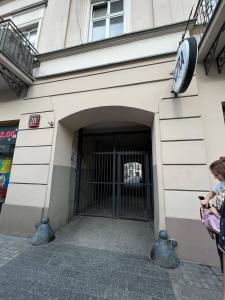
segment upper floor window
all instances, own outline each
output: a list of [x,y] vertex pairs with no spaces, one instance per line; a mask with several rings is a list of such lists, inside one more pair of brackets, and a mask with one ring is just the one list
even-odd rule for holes
[[38,23],[37,23],[25,28],[22,28],[21,30],[24,35],[35,48],[37,46],[38,30]]
[[225,104],[223,102],[222,107],[223,111],[224,121],[225,123]]
[[116,36],[120,35],[124,33],[124,19],[125,15],[124,10],[124,0],[106,0],[104,1],[92,1],[95,2],[92,6],[91,11],[90,37],[90,41],[95,41]]

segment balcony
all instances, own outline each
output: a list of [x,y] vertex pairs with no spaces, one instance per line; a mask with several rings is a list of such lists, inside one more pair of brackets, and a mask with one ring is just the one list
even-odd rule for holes
[[0,74],[2,75],[0,79],[0,90],[6,89],[8,86],[19,96],[23,88],[32,84],[33,80],[33,63],[34,65],[36,55],[38,54],[36,50],[11,20],[5,20],[0,22]]
[[194,29],[194,34],[199,37],[199,61],[202,61],[204,64],[206,74],[209,75],[210,70],[213,65],[215,65],[217,69],[218,73],[223,73],[223,69],[225,61],[225,0],[199,0],[195,13],[194,17],[196,21]]

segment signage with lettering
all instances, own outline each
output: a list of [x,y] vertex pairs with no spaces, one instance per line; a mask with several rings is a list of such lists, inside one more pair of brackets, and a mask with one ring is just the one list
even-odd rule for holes
[[196,39],[193,37],[189,38],[187,38],[183,40],[178,49],[176,57],[176,62],[175,69],[173,73],[173,92],[177,94],[178,93],[182,93],[186,91],[192,79],[194,72],[197,60],[198,52],[198,48]]
[[28,127],[31,128],[38,128],[40,124],[40,115],[38,114],[32,114],[34,115],[30,115],[29,120]]
[[9,126],[11,127],[3,126],[5,127],[0,127],[0,145],[2,145],[15,144],[17,135],[17,127],[13,126]]

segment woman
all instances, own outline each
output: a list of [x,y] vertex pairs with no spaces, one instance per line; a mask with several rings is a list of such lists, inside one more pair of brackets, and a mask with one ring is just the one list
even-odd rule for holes
[[[213,199],[212,203],[212,207],[210,209],[211,212],[215,214],[220,214],[221,216],[223,205],[223,204],[225,197],[225,157],[220,157],[220,159],[214,161],[209,167],[210,170],[215,177],[215,178],[220,181],[214,186],[213,190],[209,192],[206,196],[204,200],[201,200],[202,205],[208,206],[210,200]],[[216,242],[217,250],[219,255],[222,274],[223,272],[223,251],[219,245],[219,234],[215,234],[216,238]]]
[[[213,190],[209,192],[206,196],[204,200],[201,200],[202,205],[204,205],[208,207],[209,202],[213,197],[214,199],[212,202],[212,206],[210,209],[211,212],[215,214],[220,214],[221,218],[220,225],[220,234],[215,234],[216,239],[216,243],[219,256],[221,265],[221,270],[223,274],[223,267],[225,263],[225,206],[224,202],[225,196],[225,157],[220,157],[220,159],[213,162],[209,167],[211,172],[214,176],[219,182],[214,186]],[[225,300],[225,273],[224,276],[224,286],[223,299]]]

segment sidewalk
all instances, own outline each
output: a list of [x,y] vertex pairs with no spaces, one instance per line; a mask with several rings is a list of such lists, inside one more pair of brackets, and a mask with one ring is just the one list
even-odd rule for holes
[[77,246],[73,243],[69,244],[62,229],[56,240],[49,244],[41,247],[31,247],[27,239],[15,237],[0,235],[0,272],[1,276],[0,285],[0,299],[32,300],[41,299],[64,299],[62,300],[71,299],[83,300],[89,299],[98,300],[107,299],[130,300],[147,299],[154,300],[191,299],[195,300],[200,299],[212,300],[221,299],[222,287],[222,277],[218,268],[211,267],[183,262],[179,268],[175,270],[167,270],[159,267],[151,263],[147,257],[94,248]]

